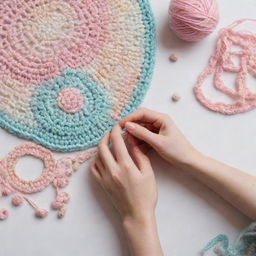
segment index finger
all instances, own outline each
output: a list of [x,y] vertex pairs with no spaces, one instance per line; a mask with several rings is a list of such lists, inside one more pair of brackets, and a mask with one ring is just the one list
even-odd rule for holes
[[147,123],[151,124],[156,128],[160,128],[163,122],[163,114],[158,112],[154,111],[144,108],[141,108],[129,115],[119,122],[119,123],[122,128],[124,128],[126,122],[136,122]]
[[133,164],[132,158],[131,158],[127,148],[124,140],[121,134],[121,128],[119,125],[115,125],[112,130],[111,133],[111,140],[114,153],[114,154],[116,158],[119,163],[127,162],[131,164]]

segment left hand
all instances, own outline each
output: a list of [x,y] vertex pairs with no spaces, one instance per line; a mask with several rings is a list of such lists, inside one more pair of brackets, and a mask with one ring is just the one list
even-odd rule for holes
[[92,174],[103,188],[110,198],[113,204],[120,214],[123,221],[127,219],[137,220],[153,216],[157,200],[157,189],[153,170],[149,159],[146,154],[147,151],[146,144],[140,144],[139,141],[132,136],[128,134],[128,149],[127,147],[121,133],[121,127],[117,124],[112,130],[104,136],[98,147],[98,154],[91,167]]

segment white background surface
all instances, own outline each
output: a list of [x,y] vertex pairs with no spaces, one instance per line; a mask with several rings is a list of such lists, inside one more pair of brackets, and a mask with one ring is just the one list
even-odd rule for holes
[[[255,173],[256,120],[255,116],[256,110],[235,116],[225,116],[211,112],[201,106],[195,99],[192,89],[198,75],[205,66],[214,48],[218,29],[228,25],[238,18],[255,17],[256,9],[256,0],[219,0],[220,16],[220,22],[217,30],[205,40],[194,44],[185,43],[176,38],[169,30],[167,24],[167,18],[168,0],[156,0],[151,2],[157,25],[157,52],[156,65],[152,85],[147,95],[143,105],[156,110],[169,113],[193,144],[202,151],[215,158],[251,173]],[[59,256],[83,256],[113,256],[128,255],[127,250],[119,223],[117,215],[97,185],[91,179],[88,174],[88,166],[84,165],[72,178],[71,183],[67,190],[71,193],[72,197],[66,217],[62,220],[56,219],[56,212],[51,212],[47,218],[43,220],[34,219],[32,209],[26,205],[16,208],[10,206],[10,197],[1,201],[1,207],[6,207],[10,209],[10,216],[8,220],[0,223],[0,256],[7,256]],[[240,230],[250,223],[248,219],[204,186],[185,174],[171,168],[152,153],[152,160],[156,174],[159,191],[159,200],[157,210],[157,217],[161,242],[166,255],[181,256],[189,256],[198,255],[198,251],[206,244],[209,239],[220,233],[227,233],[233,240]],[[28,178],[36,177],[40,172],[40,165],[38,161],[33,159],[26,159],[18,163],[19,173]],[[0,130],[0,157],[4,156],[16,145],[24,142],[2,130]],[[50,188],[34,197],[39,200],[41,206],[47,208],[54,195]],[[182,100],[177,103],[171,103],[169,96],[176,91],[182,95]],[[179,61],[175,63],[169,63],[168,58],[172,51],[179,56]]]

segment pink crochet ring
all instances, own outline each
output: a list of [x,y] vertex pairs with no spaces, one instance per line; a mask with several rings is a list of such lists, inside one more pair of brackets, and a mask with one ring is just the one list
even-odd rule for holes
[[[95,148],[83,151],[73,158],[68,157],[56,160],[50,151],[34,143],[27,143],[16,147],[7,157],[0,161],[0,196],[7,196],[13,194],[12,200],[11,201],[14,206],[20,206],[25,201],[31,205],[35,210],[35,216],[42,218],[46,217],[49,211],[38,207],[35,202],[29,199],[27,195],[41,191],[50,185],[54,187],[56,194],[55,200],[51,203],[52,209],[58,211],[58,217],[61,218],[65,215],[67,208],[66,206],[70,198],[69,194],[60,190],[68,185],[70,176],[72,175],[74,171],[78,169],[80,165],[89,159],[98,150]],[[40,177],[34,180],[28,181],[20,178],[15,171],[15,166],[19,159],[20,158],[27,155],[31,155],[42,160],[44,164],[44,168]],[[8,216],[8,209],[0,209],[0,220],[5,220]]]
[[[235,22],[226,28],[221,30],[215,53],[210,59],[209,64],[201,74],[194,89],[195,94],[200,103],[211,110],[224,114],[228,114],[228,115],[240,113],[256,108],[256,94],[249,89],[247,81],[249,75],[256,79],[256,34],[245,31],[238,31],[233,29],[245,21],[256,21],[256,19],[243,19]],[[233,103],[213,102],[204,95],[202,87],[207,77],[214,74],[214,87],[219,91],[227,95],[234,101]],[[226,85],[221,76],[226,72],[237,74],[236,75],[235,89]],[[232,58],[239,58],[239,64],[235,64]]]
[[[5,181],[14,189],[20,192],[28,194],[38,192],[42,190],[46,187],[52,182],[55,175],[55,171],[56,163],[52,153],[48,150],[35,144],[25,144],[15,148],[15,150],[9,154],[5,160],[5,164],[4,166],[6,170]],[[33,181],[27,181],[20,178],[15,172],[15,166],[19,158],[27,155],[30,155],[40,159],[44,162],[44,169],[40,177]]]

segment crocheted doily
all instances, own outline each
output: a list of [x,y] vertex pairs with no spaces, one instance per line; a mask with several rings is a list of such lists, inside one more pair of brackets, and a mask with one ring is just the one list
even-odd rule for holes
[[147,0],[17,0],[15,1],[0,1],[0,125],[15,134],[34,141],[54,150],[63,151],[70,151],[84,149],[96,144],[105,132],[113,126],[115,122],[135,109],[142,100],[150,82],[154,63],[155,41],[155,28],[152,14]]

